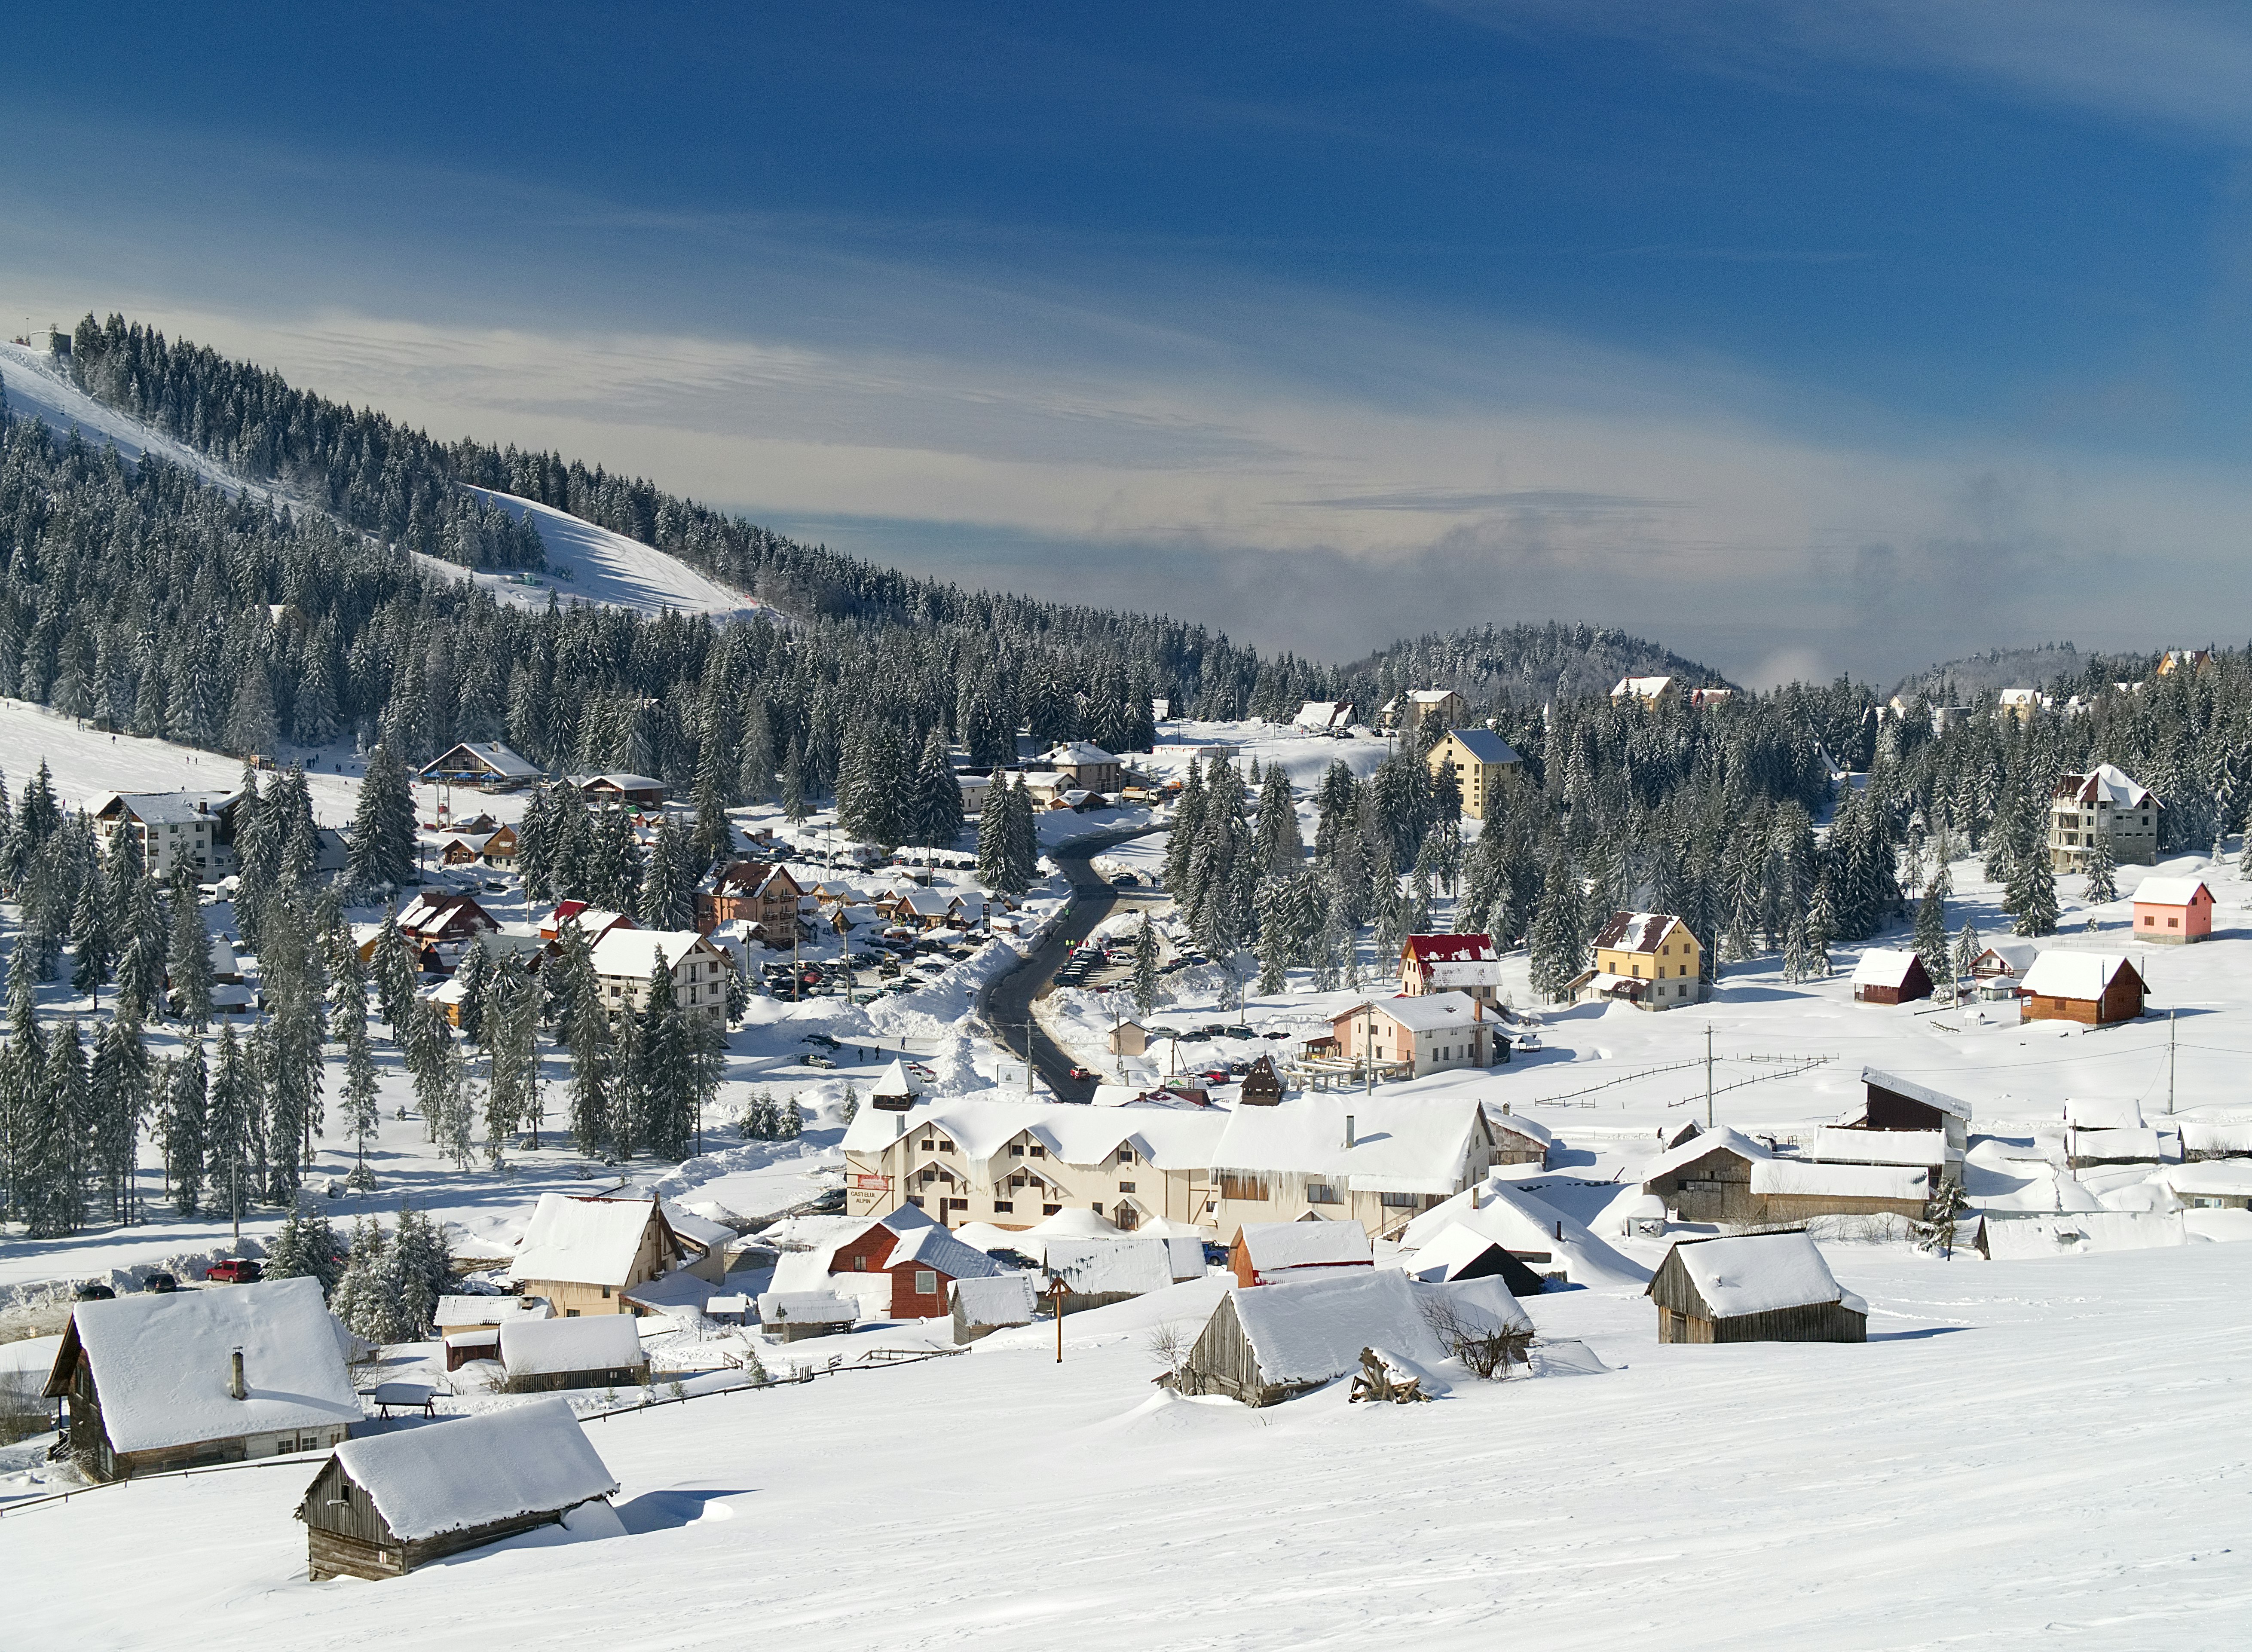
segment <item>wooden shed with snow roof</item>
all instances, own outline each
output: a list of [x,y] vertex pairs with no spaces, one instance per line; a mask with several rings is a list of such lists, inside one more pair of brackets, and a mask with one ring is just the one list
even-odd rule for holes
[[2019,999],[2021,1020],[2065,1019],[2096,1027],[2137,1019],[2144,1011],[2145,985],[2135,966],[2125,956],[2096,954],[2052,948],[2042,953],[2025,976]]
[[1767,1341],[1865,1343],[1867,1304],[1837,1284],[1819,1251],[1804,1231],[1679,1240],[1651,1279],[1646,1291],[1658,1309],[1661,1343],[1717,1343]]
[[308,1531],[308,1576],[313,1581],[347,1575],[377,1580],[397,1577],[433,1560],[563,1520],[573,1510],[612,1496],[619,1488],[565,1401],[546,1400],[346,1442],[339,1447],[308,1489],[295,1513]]
[[1239,1284],[1248,1288],[1338,1269],[1373,1267],[1373,1249],[1369,1235],[1359,1222],[1349,1220],[1326,1221],[1310,1216],[1296,1221],[1247,1225],[1240,1230],[1230,1250],[1229,1266]]
[[1854,1002],[1893,1005],[1930,997],[1934,984],[1919,955],[1907,949],[1873,948],[1861,955],[1852,977]]
[[501,1325],[499,1336],[500,1357],[512,1391],[534,1392],[638,1385],[648,1381],[649,1366],[641,1349],[639,1331],[633,1319],[615,1315],[598,1317],[512,1321]]

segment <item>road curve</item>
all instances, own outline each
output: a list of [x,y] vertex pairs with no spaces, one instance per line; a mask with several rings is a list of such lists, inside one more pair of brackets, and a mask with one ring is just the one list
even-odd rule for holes
[[980,1010],[995,1039],[1015,1058],[1025,1059],[1029,1031],[1031,1065],[1039,1078],[1058,1099],[1079,1103],[1093,1100],[1095,1082],[1070,1078],[1073,1059],[1050,1038],[1032,1016],[1032,1003],[1053,989],[1055,975],[1070,954],[1117,906],[1120,892],[1092,869],[1091,858],[1130,840],[1167,829],[1153,824],[1081,839],[1051,851],[1052,858],[1073,886],[1069,914],[1049,927],[1034,948],[1017,968],[989,985],[980,997]]

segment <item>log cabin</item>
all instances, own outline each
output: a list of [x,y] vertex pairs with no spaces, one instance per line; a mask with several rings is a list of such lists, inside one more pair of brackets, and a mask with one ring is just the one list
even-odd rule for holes
[[379,1580],[405,1575],[421,1565],[564,1519],[587,1503],[604,1502],[619,1489],[566,1402],[546,1400],[344,1442],[308,1487],[295,1513],[308,1530],[308,1578],[316,1582],[339,1576]]
[[1811,1238],[1801,1231],[1677,1241],[1646,1288],[1658,1313],[1661,1343],[1720,1343],[1764,1341],[1865,1343],[1867,1304],[1838,1285]]
[[1934,984],[1919,955],[1910,950],[1877,947],[1862,954],[1852,978],[1854,1000],[1858,1003],[1894,1005],[1931,997]]
[[2145,985],[2135,966],[2125,957],[2052,949],[2042,953],[2026,975],[2019,997],[2021,1021],[2065,1019],[2092,1026],[2104,1026],[2137,1019],[2144,1013]]
[[499,1352],[511,1390],[518,1392],[638,1385],[648,1381],[649,1365],[642,1351],[638,1328],[632,1318],[615,1315],[594,1318],[514,1321],[500,1327]]

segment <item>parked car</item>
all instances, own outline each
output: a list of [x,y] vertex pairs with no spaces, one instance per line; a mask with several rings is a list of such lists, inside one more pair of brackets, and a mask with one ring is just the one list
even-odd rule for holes
[[914,1062],[907,1062],[904,1064],[907,1072],[912,1075],[927,1079],[935,1079],[936,1076],[935,1070],[924,1064]]
[[1201,1075],[1209,1085],[1225,1085],[1229,1081],[1230,1074],[1224,1067],[1216,1067],[1207,1070]]
[[834,1069],[837,1065],[835,1061],[817,1052],[805,1056],[803,1065],[823,1069]]
[[831,1036],[817,1032],[803,1036],[800,1042],[816,1045],[827,1050],[834,1051],[842,1048],[840,1042]]
[[161,1294],[176,1293],[179,1288],[176,1277],[169,1272],[152,1272],[142,1283],[142,1289],[145,1292]]
[[73,1293],[75,1301],[114,1300],[115,1294],[114,1288],[108,1284],[95,1281],[89,1281],[78,1284]]
[[1086,1081],[1095,1080],[1097,1076],[1093,1071],[1079,1065],[1073,1065],[1067,1069],[1068,1076],[1074,1080]]
[[262,1269],[258,1260],[248,1259],[226,1259],[210,1266],[205,1275],[205,1283],[246,1283],[257,1282],[262,1278]]

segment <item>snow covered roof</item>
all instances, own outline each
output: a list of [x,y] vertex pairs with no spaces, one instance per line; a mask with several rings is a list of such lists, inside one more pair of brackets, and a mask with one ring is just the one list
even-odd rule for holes
[[1309,701],[1303,704],[1294,720],[1294,726],[1303,729],[1326,730],[1338,726],[1349,720],[1353,707],[1351,702],[1328,702]]
[[2042,952],[2022,979],[2023,990],[2031,995],[2091,1001],[2100,999],[2123,970],[2131,971],[2133,966],[2126,957],[2068,951],[2054,948]]
[[1449,730],[1450,736],[1481,764],[1506,765],[1521,762],[1519,755],[1497,733],[1488,729],[1472,728]]
[[2155,1163],[2161,1159],[2161,1144],[2156,1129],[2137,1128],[2078,1128],[2070,1135],[2070,1151],[2075,1159]]
[[700,892],[732,898],[749,897],[763,891],[778,877],[788,878],[787,870],[779,865],[738,857],[715,871],[699,885]]
[[1644,698],[1652,698],[1665,692],[1674,680],[1671,675],[1630,677],[1624,677],[1612,689],[1610,698],[1618,699],[1630,694]]
[[2252,1156],[2252,1121],[2219,1121],[2185,1118],[2178,1125],[2184,1153]]
[[1045,760],[1072,767],[1105,765],[1117,762],[1119,758],[1088,742],[1072,742],[1057,746],[1045,755]]
[[1000,1265],[984,1253],[960,1241],[939,1226],[916,1228],[901,1235],[882,1265],[886,1271],[908,1263],[936,1270],[952,1280],[989,1277],[1002,1271]]
[[1447,962],[1495,961],[1498,956],[1491,935],[1480,934],[1411,934],[1403,941],[1403,952],[1417,961],[1427,965]]
[[501,1357],[511,1377],[608,1370],[637,1365],[642,1359],[637,1319],[629,1314],[506,1322],[501,1327]]
[[[1534,1264],[1547,1269],[1560,1262],[1571,1283],[1598,1288],[1639,1290],[1649,1279],[1649,1269],[1614,1248],[1575,1218],[1513,1183],[1491,1176],[1473,1188],[1415,1217],[1402,1232],[1402,1240],[1412,1247],[1428,1245],[1451,1225],[1463,1225],[1500,1244],[1508,1251],[1549,1257],[1550,1261]],[[1470,1207],[1473,1195],[1479,1200],[1476,1209]]]
[[2187,907],[2202,893],[2207,904],[2213,904],[2214,898],[2204,879],[2195,877],[2145,877],[2133,890],[2131,899],[2135,904]]
[[1506,1249],[1500,1241],[1463,1223],[1453,1222],[1438,1231],[1435,1236],[1417,1249],[1408,1268],[1414,1277],[1425,1282],[1443,1282],[1498,1247]]
[[1498,1113],[1489,1111],[1486,1115],[1489,1127],[1497,1131],[1506,1131],[1542,1146],[1552,1145],[1554,1138],[1548,1128],[1524,1115],[1506,1112]]
[[1818,1163],[1772,1158],[1752,1165],[1750,1186],[1755,1195],[1922,1200],[1929,1195],[1928,1176],[1924,1168],[1876,1164]]
[[[1484,1127],[1481,1103],[1467,1094],[1419,1096],[1316,1093],[1294,1096],[1273,1107],[1241,1107],[1227,1114],[1206,1168],[1255,1173],[1297,1173],[1344,1180],[1354,1190],[1449,1195],[1460,1190],[1468,1173],[1470,1149]],[[1352,1119],[1352,1145],[1346,1145],[1346,1119]]]
[[1846,1298],[1811,1238],[1804,1231],[1678,1241],[1669,1254],[1681,1263],[1693,1288],[1716,1316],[1728,1318],[1803,1306],[1838,1302]]
[[666,1200],[662,1203],[666,1222],[677,1235],[707,1252],[723,1248],[737,1238],[735,1230],[723,1223],[698,1214],[672,1200]]
[[714,953],[718,950],[696,930],[663,931],[617,927],[601,935],[590,950],[594,971],[601,977],[646,980],[661,955],[668,970],[675,968],[689,953],[699,948]]
[[842,1145],[848,1152],[877,1154],[904,1135],[936,1128],[973,1161],[990,1158],[1026,1133],[1065,1164],[1095,1165],[1127,1142],[1157,1169],[1205,1169],[1215,1163],[1212,1156],[1229,1115],[1220,1108],[1144,1101],[1103,1107],[1047,1101],[952,1099],[921,1102],[904,1114],[864,1106],[848,1127]]
[[552,1316],[553,1308],[545,1298],[500,1295],[440,1296],[434,1311],[433,1323],[441,1330],[469,1326],[495,1326],[511,1319],[544,1319]]
[[1352,1020],[1369,1010],[1414,1032],[1448,1031],[1468,1026],[1483,1018],[1477,1002],[1463,992],[1450,990],[1411,996],[1403,996],[1366,1001],[1331,1016],[1332,1026]]
[[619,1489],[566,1400],[544,1400],[344,1442],[334,1454],[342,1469],[365,1491],[395,1537],[410,1542],[533,1513],[560,1512]]
[[966,1324],[992,1326],[1028,1324],[1032,1320],[1035,1300],[1035,1281],[1030,1274],[1015,1273],[961,1281],[955,1285],[953,1301],[956,1314]]
[[1298,1267],[1324,1267],[1373,1263],[1373,1244],[1365,1228],[1356,1220],[1305,1220],[1244,1225],[1240,1239],[1255,1272],[1264,1274]]
[[849,1324],[856,1321],[860,1308],[857,1299],[841,1295],[831,1289],[810,1290],[771,1290],[757,1297],[757,1310],[761,1324],[798,1323]]
[[399,910],[395,922],[401,934],[411,936],[438,934],[458,921],[466,921],[483,930],[495,930],[499,924],[469,894],[448,894],[436,891],[423,891]]
[[1081,1295],[1118,1294],[1138,1295],[1166,1288],[1175,1282],[1169,1246],[1164,1239],[1051,1239],[1045,1246],[1044,1268],[1051,1275],[1062,1280],[1069,1290]]
[[656,790],[662,793],[664,783],[657,778],[628,772],[605,772],[598,774],[569,775],[566,777],[571,785],[581,790],[598,786],[623,792]]
[[505,779],[527,780],[540,778],[543,771],[504,745],[492,741],[460,743],[418,771],[422,776],[467,772],[486,772]]
[[180,791],[145,794],[105,792],[88,801],[87,812],[96,819],[115,809],[119,813],[148,824],[183,824],[214,817],[224,804],[233,801],[238,794],[212,791]]
[[[250,1285],[170,1293],[142,1293],[75,1305],[47,1387],[51,1395],[63,1391],[81,1349],[92,1364],[104,1430],[115,1452],[137,1453],[251,1434],[350,1426],[363,1417],[317,1280],[300,1276]],[[243,1350],[247,1399],[231,1397],[232,1354]]]
[[542,1194],[511,1267],[511,1281],[557,1281],[619,1288],[625,1285],[655,1209],[655,1201],[574,1197],[557,1193]]
[[1971,1104],[1915,1081],[1880,1069],[1865,1065],[1859,1078],[1865,1085],[1878,1087],[1922,1103],[1967,1122],[1972,1116]]
[[1438,1364],[1449,1356],[1426,1317],[1426,1304],[1444,1302],[1490,1329],[1531,1328],[1523,1308],[1498,1277],[1445,1285],[1418,1285],[1398,1269],[1370,1269],[1254,1288],[1232,1287],[1230,1295],[1238,1322],[1256,1354],[1261,1376],[1268,1383],[1323,1382],[1359,1367],[1362,1349],[1374,1347],[1422,1363]]
[[2151,792],[2110,763],[2102,763],[2086,774],[2067,774],[2059,780],[2054,792],[2057,797],[2073,796],[2085,807],[2103,802],[2116,807],[2139,808],[2151,801]]
[[[1986,946],[1973,964],[1973,972],[2021,976],[2039,954],[2039,949],[2030,941],[1998,941]],[[1981,968],[1991,961],[1991,968]]]
[[2068,1097],[2064,1103],[2064,1116],[2067,1125],[2081,1130],[2114,1128],[2140,1128],[2144,1122],[2138,1099],[2075,1097]]
[[2227,1161],[2212,1161],[2170,1166],[2158,1177],[2174,1193],[2229,1197],[2252,1197],[2252,1163]]
[[1714,1151],[1724,1150],[1754,1163],[1774,1157],[1769,1149],[1730,1127],[1721,1127],[1693,1136],[1644,1163],[1640,1173],[1644,1184],[1697,1162]]
[[1594,943],[1597,949],[1626,951],[1640,954],[1654,954],[1669,938],[1675,928],[1683,927],[1679,918],[1666,913],[1615,912],[1607,920]]
[[1911,949],[1874,948],[1862,954],[1851,979],[1853,985],[1901,988],[1907,985],[1911,972],[1920,967],[1919,956]]
[[1818,1128],[1812,1152],[1815,1159],[1827,1163],[1927,1166],[1944,1163],[1948,1157],[1946,1134],[1943,1131],[1870,1130],[1825,1126]]

